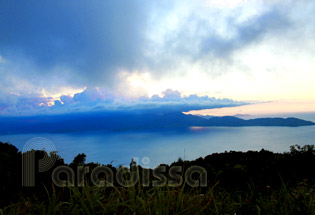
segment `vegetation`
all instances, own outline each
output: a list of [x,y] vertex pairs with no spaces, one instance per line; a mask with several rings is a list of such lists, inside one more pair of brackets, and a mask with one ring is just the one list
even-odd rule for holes
[[[154,174],[154,170],[143,169],[132,160],[123,177],[129,181],[132,177],[128,170],[136,169],[140,180],[132,186],[123,186],[114,179],[112,186],[94,186],[90,176],[94,169],[103,165],[92,163],[85,164],[85,154],[79,154],[70,165],[65,165],[62,159],[57,156],[57,160],[51,170],[36,174],[36,180],[35,187],[22,187],[20,183],[21,173],[21,154],[13,145],[0,143],[0,166],[2,175],[1,180],[1,205],[0,214],[315,214],[315,187],[314,178],[315,149],[313,145],[299,146],[291,146],[290,152],[278,154],[263,150],[259,152],[250,151],[246,152],[233,152],[217,153],[191,161],[184,161],[180,159],[170,165],[161,164],[166,171],[164,175],[168,183],[163,183],[153,187],[153,181],[164,181]],[[77,173],[74,186],[66,187],[59,187],[52,183],[51,177],[54,168],[63,165],[70,167],[76,174],[79,167],[90,167],[90,172],[84,172],[84,183],[80,184]],[[185,177],[185,173],[191,166],[202,166],[207,172],[207,186],[191,187]],[[171,177],[168,173],[173,166],[178,166],[183,170],[176,175],[181,176],[184,181],[180,186],[173,186],[170,181],[180,182],[179,177]],[[123,167],[114,167],[110,165],[103,166],[112,170],[115,176]],[[36,150],[36,160],[42,158],[45,152]],[[148,172],[149,185],[145,182],[145,178],[140,176]],[[200,181],[200,175],[194,173],[193,178]],[[99,179],[108,179],[106,175],[99,174]],[[67,179],[66,175],[60,174],[60,178]]]

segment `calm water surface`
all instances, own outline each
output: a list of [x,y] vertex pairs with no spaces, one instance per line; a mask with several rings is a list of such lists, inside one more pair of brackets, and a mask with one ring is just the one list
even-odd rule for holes
[[5,142],[9,142],[21,150],[26,142],[35,137],[45,137],[52,141],[56,147],[59,155],[64,158],[66,163],[70,163],[78,153],[85,153],[87,156],[87,162],[97,162],[107,164],[112,162],[114,166],[118,166],[119,164],[128,165],[133,157],[138,161],[139,165],[153,167],[161,163],[170,163],[177,160],[180,157],[190,160],[205,156],[212,153],[228,151],[232,150],[236,151],[259,150],[263,148],[275,152],[280,152],[289,151],[289,146],[297,144],[301,145],[310,144],[315,144],[315,126],[307,126],[294,128],[286,127],[192,127],[188,130],[143,132],[101,133],[84,133],[50,134],[46,133],[36,134],[0,135],[0,141]]

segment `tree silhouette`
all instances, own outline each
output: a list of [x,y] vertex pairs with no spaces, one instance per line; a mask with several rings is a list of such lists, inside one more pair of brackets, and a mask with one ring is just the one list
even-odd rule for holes
[[86,160],[86,155],[83,153],[79,154],[74,158],[74,160],[72,162],[72,164],[76,165],[74,166],[84,165]]

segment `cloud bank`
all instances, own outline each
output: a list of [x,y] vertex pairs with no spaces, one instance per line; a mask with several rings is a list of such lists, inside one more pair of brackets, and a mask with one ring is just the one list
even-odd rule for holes
[[135,111],[156,110],[160,112],[182,112],[192,110],[197,110],[209,108],[215,108],[237,106],[249,103],[244,102],[234,101],[230,99],[217,99],[213,97],[193,95],[183,96],[180,92],[169,89],[163,92],[162,96],[156,95],[149,97],[142,97],[135,99],[117,97],[104,93],[98,88],[87,88],[83,92],[78,93],[73,96],[62,95],[58,101],[50,97],[44,97],[41,95],[30,95],[26,96],[10,94],[7,99],[11,102],[3,103],[0,99],[0,114],[5,115],[35,115],[50,114],[71,113],[95,111]]

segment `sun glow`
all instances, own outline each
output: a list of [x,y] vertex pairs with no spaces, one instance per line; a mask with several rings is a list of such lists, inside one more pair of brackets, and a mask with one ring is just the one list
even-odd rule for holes
[[242,116],[251,116],[268,115],[285,114],[298,113],[315,112],[315,101],[311,102],[312,101],[291,101],[286,100],[282,101],[278,101],[266,102],[254,104],[235,107],[228,107],[213,109],[197,110],[186,112],[186,114],[199,115],[224,116],[232,116],[237,115]]

